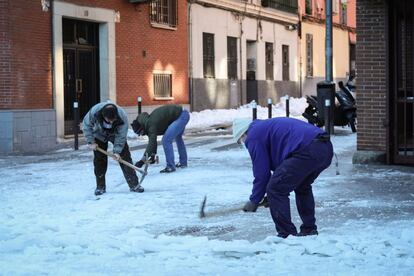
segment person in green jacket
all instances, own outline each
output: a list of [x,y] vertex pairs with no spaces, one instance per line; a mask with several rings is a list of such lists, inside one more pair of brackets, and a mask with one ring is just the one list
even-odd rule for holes
[[[143,167],[145,156],[149,156],[149,162],[154,164],[157,151],[157,136],[163,134],[162,143],[166,159],[166,167],[159,173],[167,173],[174,172],[177,167],[182,168],[187,167],[187,154],[185,145],[182,136],[189,119],[189,112],[178,105],[165,105],[155,109],[150,113],[144,112],[138,115],[131,125],[135,133],[139,135],[148,135],[149,141],[143,158],[135,164],[138,167]],[[175,164],[174,157],[174,152],[172,143],[175,139],[179,155],[179,163]]]

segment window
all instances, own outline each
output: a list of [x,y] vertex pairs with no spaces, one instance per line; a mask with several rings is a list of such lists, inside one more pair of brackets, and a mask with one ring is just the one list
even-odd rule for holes
[[215,64],[215,59],[214,52],[215,54],[214,47],[214,34],[208,33],[203,33],[203,66],[204,78],[215,78],[215,67],[214,62]]
[[155,73],[154,72],[153,77],[154,96],[157,100],[157,98],[165,98],[169,99],[172,98],[172,74],[170,73]]
[[298,1],[296,0],[262,0],[261,3],[263,7],[267,7],[284,11],[294,13],[298,12],[297,11],[298,5]]
[[266,80],[272,80],[274,79],[273,74],[274,76],[273,69],[274,65],[273,54],[273,43],[266,42],[265,45],[265,53],[266,71]]
[[287,45],[282,45],[282,80],[285,81],[289,81],[290,77],[289,76],[289,46]]
[[341,10],[340,23],[344,25],[348,24],[347,23],[347,5],[346,1],[342,0],[341,6]]
[[312,0],[306,0],[305,3],[305,13],[308,15],[312,15]]
[[227,54],[228,58],[227,63],[228,75],[228,79],[237,79],[237,38],[233,37],[227,37]]
[[306,34],[306,76],[308,77],[312,77],[313,75],[313,35],[311,34]]
[[332,0],[332,13],[334,14],[338,14],[339,12],[339,3],[337,3],[341,0]]
[[177,25],[177,0],[150,0],[150,19],[151,23],[159,24],[168,26],[169,27],[176,27]]

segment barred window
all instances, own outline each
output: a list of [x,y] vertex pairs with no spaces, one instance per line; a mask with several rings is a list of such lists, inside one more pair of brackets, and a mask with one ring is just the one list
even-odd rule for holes
[[227,54],[228,58],[227,63],[228,75],[228,79],[237,79],[237,38],[233,37],[227,37]]
[[305,3],[305,13],[308,15],[312,15],[313,11],[312,6],[312,0],[306,0]]
[[273,43],[266,42],[265,45],[265,50],[266,72],[266,80],[273,80],[274,78],[274,74],[273,67],[274,69],[273,48]]
[[168,73],[154,73],[153,76],[154,98],[171,98],[172,96],[172,74]]
[[150,19],[151,23],[153,23],[165,25],[171,27],[176,27],[178,22],[177,9],[177,0],[150,0]]
[[204,78],[215,78],[215,63],[214,65],[215,60],[214,39],[214,34],[208,33],[203,33],[203,66]]
[[312,77],[313,75],[313,35],[311,34],[306,34],[306,76],[308,77]]

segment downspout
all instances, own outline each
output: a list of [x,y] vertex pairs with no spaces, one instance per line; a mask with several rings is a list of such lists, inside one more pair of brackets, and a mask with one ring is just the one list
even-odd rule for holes
[[189,0],[188,3],[189,3],[188,8],[188,33],[189,53],[189,63],[188,67],[189,73],[189,93],[190,107],[190,111],[194,111],[194,105],[193,84],[193,62],[192,58],[193,54],[192,43],[192,19],[191,12],[192,4],[192,0]]
[[298,9],[298,23],[297,32],[298,32],[297,36],[298,40],[299,64],[299,97],[302,98],[303,92],[303,82],[302,77],[303,79],[302,72],[303,66],[302,55],[302,51],[301,47],[302,43],[302,25],[301,8],[301,4],[299,0]]
[[52,91],[51,95],[52,99],[52,108],[55,107],[54,96],[55,98],[55,91],[53,91],[55,88],[55,84],[54,71],[55,73],[54,61],[55,57],[54,56],[54,22],[53,24],[54,18],[53,19],[54,9],[54,0],[50,0],[50,20],[51,40],[51,71]]
[[240,29],[239,46],[240,66],[239,64],[240,82],[239,88],[240,92],[240,104],[242,107],[243,103],[243,76],[242,65],[243,61],[242,56],[242,40],[243,30],[242,23],[242,19],[240,16],[239,21]]

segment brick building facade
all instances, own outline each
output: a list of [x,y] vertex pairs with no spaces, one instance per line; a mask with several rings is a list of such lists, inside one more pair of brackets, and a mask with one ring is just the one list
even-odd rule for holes
[[189,104],[188,81],[187,4],[186,0],[170,0],[166,7],[164,1],[156,0],[147,1],[111,0],[44,0],[40,1],[6,0],[0,2],[0,121],[5,127],[5,131],[0,133],[0,152],[30,152],[50,148],[73,132],[71,128],[73,102],[78,99],[81,116],[96,102],[110,100],[126,108],[131,119],[137,114],[137,97],[141,97],[144,110],[168,103]]
[[375,0],[357,0],[357,28],[358,32],[356,57],[358,117],[357,152],[354,156],[354,162],[386,162],[390,164],[414,164],[414,137],[413,130],[414,124],[413,69],[413,17],[414,6],[412,1],[405,0],[397,1]]

